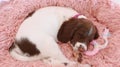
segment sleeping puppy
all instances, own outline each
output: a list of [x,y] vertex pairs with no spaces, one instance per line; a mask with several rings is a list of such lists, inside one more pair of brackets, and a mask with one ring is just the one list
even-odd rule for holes
[[70,8],[59,7],[55,7],[51,6],[53,7],[48,7],[42,8],[34,12],[31,16],[31,17],[26,18],[19,28],[15,38],[15,40],[11,47],[10,48],[10,55],[14,58],[18,60],[27,61],[39,60],[43,60],[44,62],[49,63],[53,65],[62,64],[66,64],[67,62],[67,65],[71,64],[75,64],[78,62],[72,61],[71,61],[65,57],[65,56],[62,52],[58,44],[57,43],[58,39],[57,38],[57,34],[61,26],[64,22],[65,21],[69,20],[72,17],[77,14],[78,14],[77,12]]

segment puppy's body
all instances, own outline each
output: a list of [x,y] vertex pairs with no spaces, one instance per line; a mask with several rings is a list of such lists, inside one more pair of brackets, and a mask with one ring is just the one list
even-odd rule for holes
[[[61,63],[68,63],[72,61],[70,61],[64,56],[59,47],[57,43],[56,44],[57,38],[57,34],[59,29],[65,20],[67,20],[77,14],[78,14],[77,12],[69,8],[57,7],[45,7],[47,8],[42,8],[34,13],[32,16],[27,18],[21,25],[16,35],[15,42],[13,45],[14,45],[14,48],[10,49],[10,54],[15,58],[19,60],[28,61],[36,60],[40,59],[51,58],[55,60],[57,60]],[[27,43],[31,42],[33,46],[34,45],[35,45],[34,48],[35,46],[38,52],[35,54],[31,55],[31,54],[26,52],[26,53],[23,52],[20,47],[21,42],[25,41],[23,40],[27,40],[24,42]]]
[[[65,63],[72,64],[70,63],[74,64],[75,62],[68,60],[61,51],[57,43],[56,43],[58,40],[66,43],[70,41],[70,43],[74,46],[72,47],[78,50],[79,46],[86,47],[89,42],[94,39],[98,38],[98,33],[96,27],[92,24],[93,23],[89,21],[83,16],[79,16],[79,18],[74,18],[74,16],[78,15],[78,13],[72,9],[68,8],[60,7],[45,7],[47,8],[42,8],[34,13],[33,14],[32,16],[27,18],[21,25],[16,35],[15,41],[11,47],[10,50],[10,54],[15,58],[19,60],[28,61],[36,60],[40,59],[44,61],[49,63],[49,62],[53,64],[60,64]],[[81,18],[83,19],[80,19]]]

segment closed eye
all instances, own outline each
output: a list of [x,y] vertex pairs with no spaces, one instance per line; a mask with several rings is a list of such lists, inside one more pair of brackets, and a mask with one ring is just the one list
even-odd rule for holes
[[80,33],[78,34],[78,38],[82,39],[80,38],[86,38],[86,34],[84,33]]

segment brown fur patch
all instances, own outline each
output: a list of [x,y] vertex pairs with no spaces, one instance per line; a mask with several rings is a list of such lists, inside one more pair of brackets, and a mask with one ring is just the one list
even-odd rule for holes
[[31,56],[35,55],[40,54],[40,51],[36,48],[35,44],[31,42],[26,38],[21,38],[21,40],[17,41],[16,39],[15,43],[17,46],[18,44],[18,46],[21,50],[22,52],[27,53]]

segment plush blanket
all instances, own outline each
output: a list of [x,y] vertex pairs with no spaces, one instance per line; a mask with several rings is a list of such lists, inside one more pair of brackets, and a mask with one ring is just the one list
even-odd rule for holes
[[[44,62],[38,61],[28,62],[18,61],[14,59],[9,55],[9,51],[8,50],[14,40],[15,35],[19,27],[24,20],[27,15],[31,12],[42,7],[51,6],[59,6],[70,7],[74,9],[80,13],[88,17],[97,27],[101,36],[104,28],[107,27],[109,28],[111,34],[109,38],[109,43],[107,47],[96,54],[97,55],[92,56],[88,56],[84,55],[82,63],[87,63],[91,65],[93,66],[91,67],[120,67],[120,43],[120,34],[120,7],[116,4],[109,0],[12,0],[5,2],[7,1],[2,2],[2,0],[0,0],[0,67],[52,67],[52,66],[42,63]],[[68,44],[60,44],[62,50],[65,55],[70,59],[72,58],[71,55],[72,50],[71,49]],[[103,41],[101,37],[97,40],[99,43],[103,43]],[[64,67],[59,65],[55,67]],[[75,67],[80,67],[81,66],[77,66]],[[76,66],[72,66],[74,67]]]

